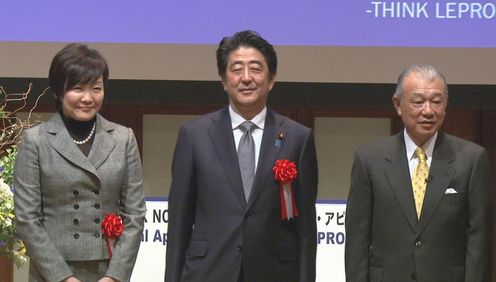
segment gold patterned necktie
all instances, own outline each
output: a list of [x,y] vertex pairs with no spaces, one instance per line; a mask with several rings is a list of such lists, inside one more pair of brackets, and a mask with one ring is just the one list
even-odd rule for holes
[[421,211],[426,189],[429,172],[429,168],[427,162],[427,157],[423,148],[417,146],[415,153],[419,160],[418,164],[414,172],[412,179],[412,185],[415,202],[416,211],[417,213],[417,217],[420,218]]

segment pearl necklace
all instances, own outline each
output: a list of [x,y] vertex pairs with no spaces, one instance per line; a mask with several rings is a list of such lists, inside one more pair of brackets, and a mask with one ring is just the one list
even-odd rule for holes
[[80,141],[73,139],[73,142],[78,145],[81,145],[87,143],[93,136],[95,132],[96,126],[96,121],[93,125],[92,129],[88,136],[84,139]]

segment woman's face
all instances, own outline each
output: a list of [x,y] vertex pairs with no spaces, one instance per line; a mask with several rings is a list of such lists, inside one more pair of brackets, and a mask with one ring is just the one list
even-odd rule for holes
[[93,119],[100,109],[104,98],[104,91],[103,78],[101,77],[93,83],[83,84],[77,84],[66,91],[62,99],[62,108],[63,112],[66,116],[79,121],[87,121]]

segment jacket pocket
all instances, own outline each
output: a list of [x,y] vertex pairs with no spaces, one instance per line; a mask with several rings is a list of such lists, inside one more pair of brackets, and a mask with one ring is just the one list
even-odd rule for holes
[[443,200],[448,201],[465,201],[466,197],[466,192],[462,191],[460,192],[448,194],[445,194]]
[[283,243],[279,244],[278,249],[279,258],[283,261],[293,260],[297,259],[297,244],[293,242],[285,242],[287,243]]
[[207,250],[207,242],[203,241],[191,241],[186,252],[186,255],[189,257],[198,257],[200,258],[205,257]]

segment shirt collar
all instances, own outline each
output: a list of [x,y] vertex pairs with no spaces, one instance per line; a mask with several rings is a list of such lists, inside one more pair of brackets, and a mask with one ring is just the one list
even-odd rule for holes
[[[412,160],[412,159],[416,158],[415,153],[417,146],[413,141],[408,134],[405,128],[404,133],[404,137],[406,149],[408,160]],[[434,146],[438,135],[437,131],[431,138],[426,141],[422,147],[427,155],[428,159],[431,159],[433,154]]]
[[[243,117],[236,112],[234,110],[230,104],[229,106],[229,112],[233,129],[237,129],[242,123],[246,121]],[[264,107],[261,112],[257,114],[254,118],[250,120],[253,123],[260,129],[264,129],[266,113],[267,113],[267,109],[268,108]]]

